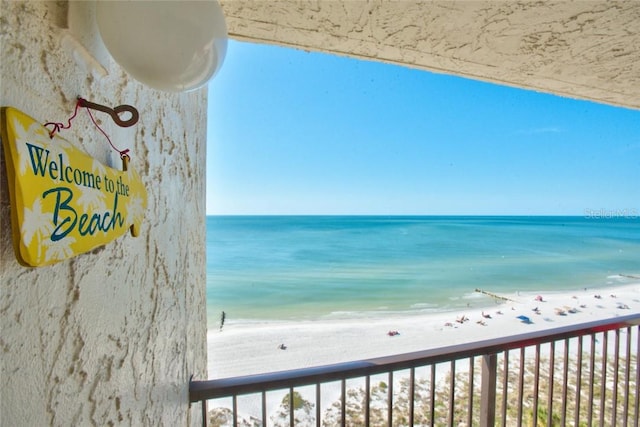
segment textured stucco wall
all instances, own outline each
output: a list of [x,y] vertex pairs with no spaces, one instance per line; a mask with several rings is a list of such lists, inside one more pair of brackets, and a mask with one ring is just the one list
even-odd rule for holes
[[[66,32],[67,2],[4,2],[0,3],[1,80],[0,105],[15,107],[41,121],[65,121],[73,111],[76,96],[113,106],[129,102],[139,109],[141,120],[134,128],[120,129],[102,113],[95,113],[118,147],[132,149],[131,166],[138,170],[147,188],[149,205],[139,238],[126,235],[105,247],[49,267],[25,268],[16,262],[11,241],[10,211],[5,164],[0,165],[0,267],[1,273],[0,296],[0,426],[45,425],[164,425],[169,426],[198,425],[199,406],[188,407],[188,383],[191,373],[197,378],[206,378],[204,194],[207,89],[184,94],[168,94],[153,90],[129,78],[117,64],[110,60],[104,78],[84,67],[61,42]],[[120,160],[82,111],[62,137],[80,143],[93,157],[119,168]]]
[[638,0],[520,1],[382,0],[333,1],[329,0],[222,0],[230,36],[242,40],[291,46],[297,48],[353,56],[466,77],[631,108],[640,109],[640,4]]

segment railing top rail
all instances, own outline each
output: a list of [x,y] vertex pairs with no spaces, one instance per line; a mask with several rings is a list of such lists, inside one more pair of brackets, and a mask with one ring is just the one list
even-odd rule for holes
[[617,329],[640,325],[640,312],[630,315],[526,333],[408,353],[314,367],[230,378],[199,381],[191,381],[189,391],[190,402],[193,402],[236,394],[252,393],[333,381],[400,370],[481,355],[499,353],[504,351]]

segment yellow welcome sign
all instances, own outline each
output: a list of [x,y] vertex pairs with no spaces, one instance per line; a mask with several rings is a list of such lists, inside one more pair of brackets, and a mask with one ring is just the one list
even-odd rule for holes
[[14,248],[18,262],[26,266],[42,266],[49,265],[88,251],[112,241],[130,229],[133,236],[137,236],[147,203],[146,191],[138,174],[124,163],[124,172],[107,167],[67,141],[57,136],[50,138],[48,129],[25,114],[11,107],[1,108],[2,137],[9,187]]

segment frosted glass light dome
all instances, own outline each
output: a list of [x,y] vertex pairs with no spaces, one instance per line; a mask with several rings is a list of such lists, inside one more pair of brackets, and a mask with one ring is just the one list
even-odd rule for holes
[[119,65],[137,80],[153,88],[173,92],[181,92],[196,89],[206,84],[222,65],[227,48],[227,31],[222,9],[216,0],[205,1],[98,1],[96,7],[96,18],[101,37],[109,52]]

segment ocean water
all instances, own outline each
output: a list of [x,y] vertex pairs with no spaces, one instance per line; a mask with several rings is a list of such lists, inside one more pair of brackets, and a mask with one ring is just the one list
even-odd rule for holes
[[208,216],[207,221],[207,308],[210,328],[218,327],[223,310],[228,321],[292,320],[335,319],[444,311],[492,303],[489,299],[476,292],[476,288],[496,293],[560,291],[638,282],[640,275],[640,217],[493,217],[323,216]]

